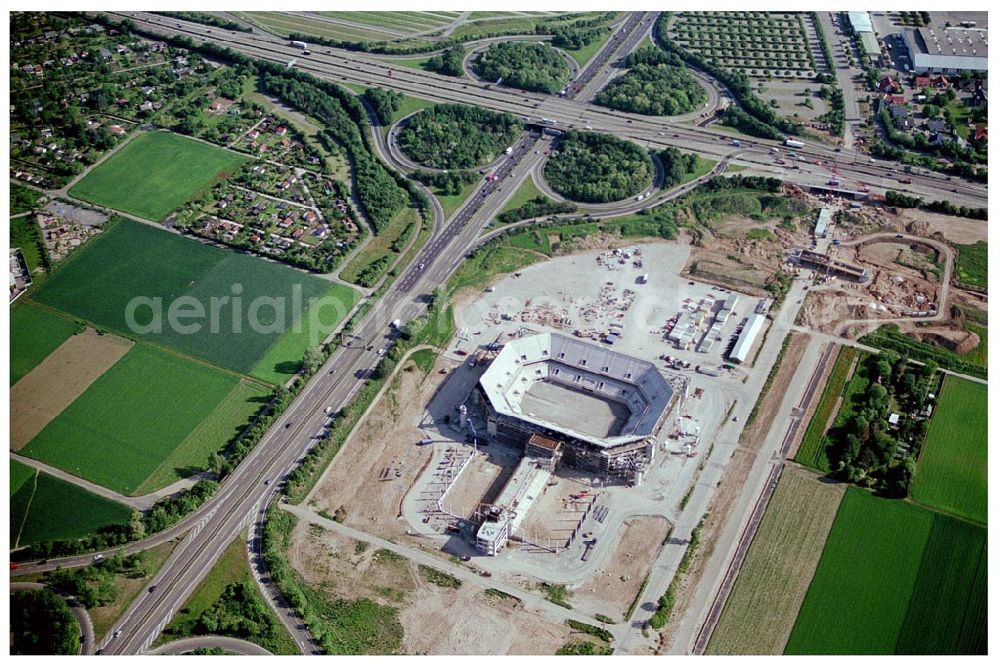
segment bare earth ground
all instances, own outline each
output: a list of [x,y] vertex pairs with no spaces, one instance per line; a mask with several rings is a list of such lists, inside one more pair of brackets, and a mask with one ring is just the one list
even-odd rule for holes
[[598,570],[574,594],[574,604],[585,605],[601,609],[601,613],[610,617],[624,619],[632,602],[638,594],[663,544],[670,526],[666,518],[655,516],[633,517],[625,521],[623,527],[615,536],[619,541],[606,567]]
[[899,218],[913,233],[929,236],[939,232],[948,242],[962,244],[972,244],[978,241],[987,241],[987,225],[986,221],[944,215],[915,209],[905,209],[900,211]]
[[496,496],[519,462],[519,457],[513,455],[513,450],[508,451],[502,447],[494,445],[481,450],[484,455],[478,455],[473,458],[455,481],[443,501],[442,506],[452,514],[470,517],[478,509],[480,502],[489,502]]
[[[747,436],[741,438],[741,443],[727,467],[727,472],[710,506],[707,518],[700,533],[700,545],[693,560],[691,568],[677,589],[674,617],[680,617],[686,612],[691,600],[691,595],[703,573],[705,565],[714,551],[719,535],[729,516],[753,465],[754,460],[768,429],[776,417],[783,395],[782,387],[787,386],[794,374],[808,340],[806,334],[793,334],[792,340],[769,392],[763,401],[756,420]],[[669,646],[674,639],[674,629],[677,623],[668,623],[659,636],[661,648]]]
[[817,480],[817,474],[793,464],[787,464],[742,567],[738,578],[706,650],[706,654],[781,654],[790,634],[822,553],[845,488],[844,484],[833,484]]
[[295,528],[288,555],[292,566],[304,576],[311,586],[322,590],[328,597],[352,599],[366,597],[397,608],[404,633],[402,652],[409,654],[552,654],[574,634],[570,628],[541,618],[535,612],[524,610],[518,601],[488,597],[481,588],[465,584],[457,590],[439,587],[426,581],[412,562],[399,556],[388,556],[371,546],[358,553],[357,542],[347,537],[302,523]]
[[53,419],[57,416],[77,398],[95,381],[129,351],[134,344],[131,340],[108,334],[100,335],[93,329],[87,328],[83,333],[71,336],[38,365],[11,388],[10,449],[17,451],[24,447]]
[[[520,528],[521,536],[542,546],[564,546],[579,522],[591,495],[595,493],[589,485],[572,477],[573,470],[560,467],[552,477],[540,496],[534,500]],[[569,495],[577,495],[583,492],[589,493],[583,501],[572,501]]]
[[772,384],[772,389],[778,386],[777,390],[769,390],[761,402],[756,419],[751,425],[742,432],[740,439],[750,450],[757,450],[776,416],[785,392],[780,387],[788,386],[809,342],[809,338],[807,334],[795,332],[790,334],[790,340],[781,365]]
[[[309,499],[309,505],[332,514],[340,507],[346,508],[346,524],[383,536],[399,535],[404,531],[402,522],[395,520],[400,512],[400,503],[431,456],[431,448],[414,445],[424,436],[419,427],[424,410],[438,384],[437,370],[443,366],[439,360],[425,382],[423,375],[411,364],[395,376],[392,383],[339,452]],[[389,468],[388,480],[380,481],[380,474]],[[394,476],[397,469],[401,470],[400,477]]]

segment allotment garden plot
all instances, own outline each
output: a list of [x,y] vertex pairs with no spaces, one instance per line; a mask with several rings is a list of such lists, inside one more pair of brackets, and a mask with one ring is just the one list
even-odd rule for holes
[[71,195],[80,199],[152,220],[161,221],[172,211],[193,197],[196,193],[227,173],[236,171],[247,158],[234,152],[167,132],[150,132],[133,140],[93,170],[70,190]]

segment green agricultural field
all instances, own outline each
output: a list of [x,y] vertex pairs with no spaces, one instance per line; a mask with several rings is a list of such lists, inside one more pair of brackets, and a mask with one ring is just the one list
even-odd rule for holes
[[917,470],[911,488],[911,494],[916,501],[961,517],[985,524],[987,520],[987,389],[985,385],[949,376],[945,380],[918,462]]
[[[309,320],[308,300],[328,295],[337,300],[327,307],[345,314],[358,298],[356,293],[346,288],[332,289],[329,282],[288,267],[247,255],[213,247],[128,220],[122,220],[77,252],[32,296],[35,300],[126,336],[173,348],[216,365],[244,374],[259,370],[269,382],[288,377],[300,362],[310,337],[294,331],[296,321]],[[182,308],[202,307],[203,317],[179,320],[181,325],[200,324],[200,330],[189,332],[169,324],[170,304],[186,300],[195,302]],[[133,320],[142,326],[154,324],[154,310],[161,314],[161,330],[133,330],[127,318],[130,302],[141,297],[143,304],[133,310]],[[218,303],[215,332],[211,324],[212,301]],[[258,366],[266,357],[270,365]],[[280,351],[270,351],[280,343]]]
[[[131,511],[128,507],[95,495],[72,484],[43,473],[37,473],[27,466],[11,461],[10,532],[10,548],[61,539],[74,539],[93,533],[105,526],[124,523],[129,519]],[[18,488],[13,487],[15,480],[19,481]]]
[[79,199],[136,215],[150,220],[161,221],[169,214],[228,173],[235,172],[248,158],[233,152],[169,132],[149,132],[133,140],[92,171],[70,190],[70,195]]
[[206,365],[144,345],[136,345],[28,443],[21,453],[56,466],[73,474],[125,494],[133,493],[177,448],[232,390],[238,380]]
[[801,444],[795,457],[796,461],[808,467],[829,473],[829,462],[826,456],[826,445],[825,434],[827,425],[839,399],[843,394],[849,378],[849,373],[858,355],[858,351],[850,347],[841,347],[836,358],[834,365],[817,407],[804,435]]
[[925,547],[932,530],[934,513],[903,501],[879,498],[864,490],[851,486],[846,492],[823,554],[785,649],[785,654],[890,654],[895,651],[898,638],[907,616],[910,599],[920,571]]
[[789,465],[784,470],[748,552],[722,614],[707,646],[706,654],[779,654],[784,647],[820,558],[844,492],[844,485],[825,483],[816,479],[814,473]]
[[163,462],[135,491],[135,495],[142,495],[171,484],[176,481],[189,476],[196,470],[204,469],[210,453],[222,452],[227,444],[242,432],[251,419],[268,400],[269,392],[258,384],[244,381],[237,384],[232,390],[215,408],[168,456]]
[[10,312],[10,385],[12,386],[41,362],[65,341],[81,329],[74,321],[51,311],[25,301],[17,304]]
[[987,627],[986,622],[986,577],[987,553],[985,528],[939,514],[935,514],[932,530],[926,546],[904,624],[896,645],[896,654],[986,654]]

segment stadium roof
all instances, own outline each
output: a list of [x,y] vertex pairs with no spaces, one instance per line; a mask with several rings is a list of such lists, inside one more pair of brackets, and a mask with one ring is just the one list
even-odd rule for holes
[[[490,403],[497,412],[603,447],[613,446],[639,440],[652,435],[672,396],[672,391],[666,380],[653,364],[609,349],[557,334],[545,333],[509,341],[480,378],[480,385]],[[553,378],[558,375],[561,384],[628,404],[631,414],[617,435],[601,438],[559,424],[542,416],[523,413],[520,408],[521,400],[535,381]]]

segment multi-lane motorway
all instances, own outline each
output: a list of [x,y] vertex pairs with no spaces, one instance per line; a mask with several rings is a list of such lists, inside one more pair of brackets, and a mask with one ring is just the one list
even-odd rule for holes
[[[528,132],[513,147],[512,154],[498,166],[496,181],[484,182],[463,207],[447,221],[438,220],[432,236],[383,297],[352,331],[351,343],[338,348],[272,428],[207,504],[177,525],[155,537],[128,545],[124,552],[134,552],[180,536],[184,538],[152,581],[152,586],[130,606],[103,647],[105,653],[125,654],[145,651],[215,563],[226,546],[248,525],[261,519],[263,508],[278,496],[280,483],[270,483],[285,476],[316,441],[313,437],[326,425],[329,410],[336,411],[351,399],[380,358],[379,350],[389,347],[395,334],[388,324],[395,319],[409,321],[426,310],[427,297],[446,280],[477,241],[481,231],[520,184],[544,159],[538,134]],[[500,88],[487,90],[484,84],[431,75],[367,56],[329,49],[304,59],[301,51],[270,35],[235,33],[194,24],[144,13],[130,13],[126,16],[146,30],[165,35],[184,34],[198,41],[209,39],[254,57],[283,62],[298,58],[303,69],[323,78],[387,87],[436,101],[463,102],[516,113],[528,119],[557,118],[563,126],[591,127],[637,140],[651,146],[672,145],[731,160],[728,134],[607,110],[567,97],[546,96]],[[605,48],[580,76],[600,76],[611,56],[624,54],[645,35],[652,18],[636,14],[622,26],[622,44]],[[876,188],[886,166],[858,163],[858,157],[812,143],[799,153],[822,160],[842,160],[841,174],[868,179]],[[961,191],[938,197],[970,205],[985,205],[985,191],[979,186],[961,182]],[[941,175],[914,176],[910,191],[938,193],[951,188]],[[765,159],[772,144],[756,141],[740,150],[739,160]],[[88,563],[90,555],[21,568],[25,573]],[[304,631],[296,637],[304,652],[316,652]]]
[[[651,148],[674,146],[708,156],[723,156],[733,135],[710,127],[698,127],[661,118],[654,118],[607,109],[570,98],[515,90],[486,83],[439,75],[394,64],[392,60],[333,48],[316,47],[308,57],[302,56],[302,50],[273,35],[261,33],[243,33],[214,29],[209,33],[204,26],[140,12],[117,13],[116,18],[128,18],[145,30],[162,35],[183,35],[196,42],[211,41],[252,57],[284,63],[296,60],[296,68],[330,80],[389,88],[436,102],[460,102],[517,114],[531,121],[544,117],[555,119],[566,128],[590,128],[632,139]],[[895,162],[874,161],[846,146],[839,153],[834,146],[807,140],[805,147],[796,151],[805,160],[797,170],[774,169],[783,179],[802,184],[820,184],[830,177],[829,167],[835,163],[844,183],[866,183],[874,190],[893,189],[921,196],[930,200],[947,199],[957,204],[978,207],[986,207],[986,188],[982,185],[932,172],[907,175],[908,183],[902,183]],[[769,153],[779,142],[755,139],[744,142],[743,159],[773,166],[774,156]]]

